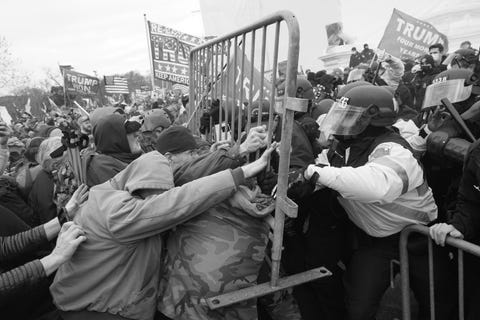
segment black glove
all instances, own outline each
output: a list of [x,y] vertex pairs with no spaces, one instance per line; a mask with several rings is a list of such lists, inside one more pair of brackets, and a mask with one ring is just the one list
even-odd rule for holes
[[263,171],[258,175],[257,176],[257,182],[263,194],[268,195],[270,195],[273,189],[277,183],[278,177],[278,175],[272,171]]
[[316,183],[319,177],[318,173],[314,173],[309,180],[304,180],[303,175],[298,180],[289,185],[287,192],[287,196],[292,200],[297,201],[305,197],[310,195],[314,192]]

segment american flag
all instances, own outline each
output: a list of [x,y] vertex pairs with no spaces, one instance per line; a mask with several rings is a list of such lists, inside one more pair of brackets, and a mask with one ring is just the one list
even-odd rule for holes
[[115,76],[106,76],[104,77],[105,81],[105,87],[106,93],[113,94],[129,94],[127,79],[123,77]]
[[173,84],[172,86],[172,90],[180,90],[182,94],[185,94],[183,95],[189,94],[189,87],[185,85],[179,84]]

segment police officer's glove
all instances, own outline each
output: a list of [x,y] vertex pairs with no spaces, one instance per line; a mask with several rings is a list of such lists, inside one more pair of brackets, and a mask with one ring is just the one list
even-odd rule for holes
[[295,182],[291,183],[287,191],[287,196],[294,201],[297,201],[305,197],[310,195],[314,192],[317,180],[319,176],[316,172],[312,175],[310,179],[305,179],[302,173]]
[[317,139],[320,136],[319,125],[313,118],[306,116],[300,120],[300,124],[304,131],[310,142],[311,143]]

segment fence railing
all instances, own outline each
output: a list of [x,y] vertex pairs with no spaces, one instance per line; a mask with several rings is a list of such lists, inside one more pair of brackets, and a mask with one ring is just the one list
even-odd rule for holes
[[[236,143],[240,143],[242,132],[248,132],[251,126],[263,124],[267,126],[269,144],[276,130],[276,124],[281,123],[281,143],[279,151],[279,160],[272,252],[272,267],[270,284],[260,285],[208,299],[207,303],[212,308],[216,308],[263,295],[288,287],[330,275],[329,271],[322,267],[279,280],[279,275],[285,214],[291,217],[296,217],[297,205],[287,197],[287,193],[291,143],[294,118],[294,111],[307,111],[308,101],[296,98],[296,83],[298,66],[300,29],[295,15],[287,11],[280,11],[238,30],[212,40],[193,49],[190,53],[190,90],[188,112],[188,126],[194,134],[203,134],[211,141],[230,140]],[[286,68],[277,74],[279,61],[279,49],[286,50]],[[277,82],[285,82],[283,95],[278,94],[276,87]],[[282,25],[286,27],[286,38],[281,35]]]
[[[401,234],[400,241],[400,262],[401,278],[402,306],[403,320],[411,320],[410,291],[409,268],[409,259],[407,246],[409,237],[412,233],[419,233],[428,237],[428,255],[430,310],[430,319],[435,320],[435,294],[434,271],[433,244],[429,234],[429,228],[421,225],[412,225],[404,229]],[[464,300],[464,252],[480,257],[480,246],[471,243],[463,240],[447,236],[445,243],[452,247],[457,248],[458,252],[458,307],[459,319],[463,320],[465,315]]]

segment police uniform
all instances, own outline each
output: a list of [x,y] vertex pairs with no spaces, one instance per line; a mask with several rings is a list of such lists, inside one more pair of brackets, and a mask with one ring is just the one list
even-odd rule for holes
[[408,142],[397,133],[388,128],[395,120],[396,107],[391,94],[387,89],[373,86],[360,86],[349,90],[344,96],[348,102],[342,104],[338,102],[331,109],[320,129],[335,135],[340,139],[329,151],[330,166],[322,167],[310,165],[305,172],[305,177],[310,178],[314,173],[318,173],[317,185],[330,188],[338,192],[338,200],[354,225],[354,232],[357,243],[349,262],[345,281],[347,297],[346,302],[348,319],[374,319],[381,298],[389,283],[390,275],[390,261],[398,258],[398,243],[400,230],[411,224],[427,224],[436,219],[437,209],[432,193],[425,180],[422,168],[413,155],[412,150]]

